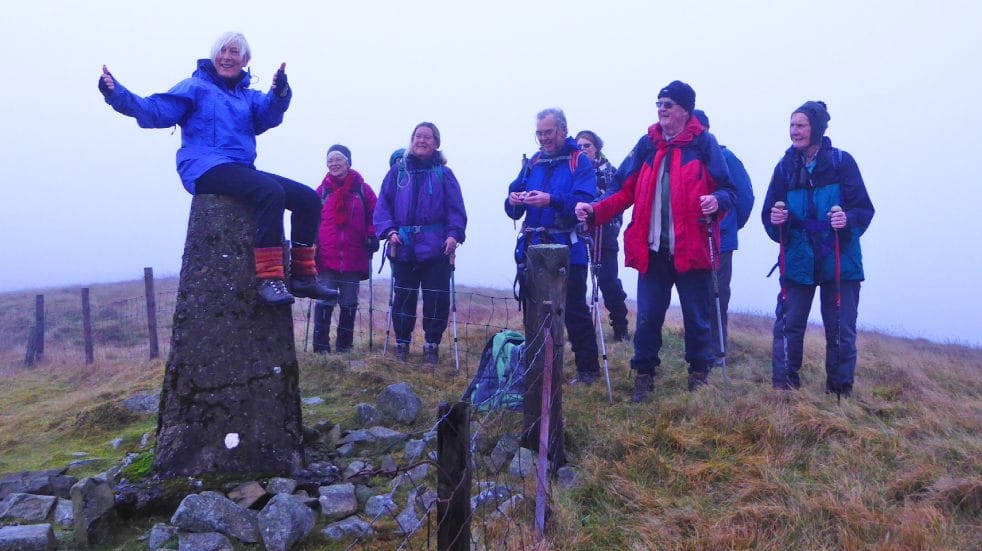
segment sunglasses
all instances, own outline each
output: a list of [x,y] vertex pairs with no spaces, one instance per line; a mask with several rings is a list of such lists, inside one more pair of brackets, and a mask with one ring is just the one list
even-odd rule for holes
[[660,109],[661,108],[670,109],[679,104],[676,103],[671,101],[665,101],[656,101],[655,103],[656,107]]

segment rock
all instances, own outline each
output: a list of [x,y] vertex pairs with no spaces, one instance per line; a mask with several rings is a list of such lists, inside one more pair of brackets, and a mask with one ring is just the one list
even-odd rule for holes
[[489,516],[494,519],[503,518],[507,518],[518,505],[524,500],[524,496],[517,494],[498,504],[495,511]]
[[140,449],[146,449],[148,446],[150,442],[150,433],[144,433],[141,438],[140,445]]
[[74,535],[75,541],[83,548],[93,547],[105,540],[107,536],[111,534],[116,524],[117,516],[115,509],[114,494],[109,484],[105,481],[92,478],[86,478],[73,485],[70,492],[73,505]]
[[378,425],[381,421],[381,415],[375,407],[366,403],[360,403],[355,406],[359,424],[362,426],[371,426]]
[[322,404],[326,401],[320,397],[309,397],[302,399],[302,403],[307,406],[314,406]]
[[391,515],[396,515],[398,511],[398,507],[389,494],[382,494],[373,496],[368,499],[364,508],[364,512],[370,519],[374,519]]
[[347,480],[360,476],[359,473],[372,470],[372,465],[360,460],[354,460],[346,467],[342,474],[342,479]]
[[565,466],[557,469],[557,479],[560,486],[567,489],[575,487],[579,484],[579,477],[577,472],[570,466]]
[[162,479],[217,473],[297,472],[302,466],[302,437],[298,363],[296,356],[292,310],[289,306],[274,307],[261,303],[256,290],[254,242],[256,232],[253,209],[228,196],[200,194],[193,197],[172,326],[171,347],[162,384],[153,472]]
[[303,425],[303,440],[306,445],[314,444],[320,441],[323,437],[322,433],[312,428]]
[[514,476],[522,478],[533,476],[536,472],[537,452],[526,448],[519,448],[508,467],[508,473]]
[[0,527],[0,551],[46,551],[55,550],[58,544],[51,524],[36,524],[28,525]]
[[292,494],[294,498],[300,500],[304,505],[313,510],[319,509],[319,503],[317,498],[310,496],[305,490],[300,490],[293,494]]
[[224,535],[220,533],[214,532],[194,533],[196,532],[178,532],[178,551],[233,551],[233,546],[231,541]]
[[408,384],[404,382],[388,386],[377,396],[376,403],[377,409],[385,416],[400,424],[409,425],[415,421],[420,411],[421,401],[412,391]]
[[325,442],[327,446],[332,447],[336,447],[340,441],[342,437],[342,430],[340,425],[335,424],[326,432],[325,437]]
[[304,539],[313,529],[315,522],[314,512],[299,499],[286,494],[277,494],[267,504],[259,514],[259,529],[266,549],[270,551],[286,551],[294,544]]
[[102,460],[98,459],[84,459],[71,462],[68,466],[68,471],[71,472],[77,471],[82,469],[102,463]]
[[159,412],[160,392],[144,392],[121,401],[119,405],[130,412],[137,414],[155,414]]
[[408,535],[414,533],[422,524],[421,520],[415,511],[415,505],[417,492],[415,489],[410,491],[407,500],[407,504],[404,510],[396,516],[397,532],[403,535]]
[[396,473],[398,466],[394,458],[390,455],[386,455],[382,457],[380,464],[380,470],[384,473]]
[[79,451],[80,452],[73,452],[71,455],[74,457],[79,458],[83,458],[88,456],[89,455],[87,452],[83,452]]
[[53,496],[46,496],[22,493],[12,493],[0,504],[0,520],[13,520],[17,519],[29,522],[38,522],[45,521],[54,507],[57,499]]
[[110,441],[109,445],[114,449],[118,449],[122,444],[123,442],[123,438],[121,437],[117,437]]
[[26,471],[7,474],[0,478],[0,501],[12,493],[26,493],[38,495],[52,495],[63,498],[69,498],[70,488],[79,480],[74,477],[65,475],[67,468],[35,471]]
[[436,511],[436,507],[438,499],[437,491],[429,490],[418,497],[417,504],[423,511],[425,516],[428,511]]
[[387,450],[392,448],[404,441],[409,437],[405,434],[382,426],[374,426],[367,430],[383,448]]
[[355,484],[355,493],[359,508],[363,508],[371,497],[375,495],[375,490],[365,484]]
[[356,498],[354,485],[350,483],[345,483],[320,487],[319,492],[320,496],[319,501],[322,513],[329,521],[344,518],[354,514],[358,511],[358,503]]
[[426,443],[422,440],[409,440],[406,445],[403,458],[406,463],[414,463],[422,456]]
[[490,454],[488,465],[489,471],[494,474],[498,473],[507,466],[512,459],[520,444],[520,440],[519,435],[512,433],[505,433],[496,444]]
[[256,515],[216,492],[204,492],[200,494],[191,494],[184,498],[171,518],[171,524],[183,530],[191,532],[218,532],[232,537],[246,543],[256,543],[260,539]]
[[333,540],[340,540],[348,537],[357,538],[369,538],[374,536],[374,531],[368,523],[356,517],[351,517],[328,525],[321,531],[324,535]]
[[250,481],[237,486],[228,493],[228,498],[235,502],[239,506],[247,509],[258,503],[269,495],[266,491],[257,481]]
[[486,506],[495,509],[512,495],[513,489],[507,485],[491,482],[478,495],[471,498],[471,510],[475,512]]
[[423,463],[405,472],[393,482],[393,492],[401,485],[405,483],[415,488],[422,484],[429,471],[430,464],[427,463]]
[[151,529],[148,536],[148,547],[151,551],[159,549],[163,547],[177,537],[178,530],[176,527],[163,523],[157,523]]
[[272,494],[292,494],[296,489],[298,484],[296,480],[285,478],[276,477],[269,480],[266,488],[266,492]]
[[339,444],[372,444],[376,442],[376,438],[369,430],[357,430],[351,431],[341,437]]
[[69,528],[73,526],[74,522],[74,510],[72,501],[66,499],[58,498],[54,512],[53,521],[59,526]]
[[349,443],[338,446],[336,450],[337,454],[341,457],[350,457],[354,455],[355,451],[355,445],[352,443]]

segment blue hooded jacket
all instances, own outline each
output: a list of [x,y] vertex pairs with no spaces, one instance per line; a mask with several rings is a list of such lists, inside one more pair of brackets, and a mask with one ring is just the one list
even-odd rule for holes
[[137,96],[116,81],[114,91],[104,100],[118,112],[135,118],[140,128],[165,128],[178,125],[182,128],[182,146],[177,152],[177,169],[186,190],[194,195],[196,181],[208,170],[220,164],[235,163],[254,167],[256,155],[256,136],[280,124],[292,97],[292,86],[285,97],[280,97],[271,90],[266,93],[248,88],[251,74],[242,70],[239,81],[230,90],[224,78],[218,75],[211,60],[200,59],[192,77],[180,82],[167,92],[144,97]]
[[736,189],[735,200],[732,210],[726,212],[720,221],[720,252],[730,252],[738,249],[738,241],[737,234],[738,230],[743,228],[751,215],[754,202],[754,195],[750,178],[741,161],[726,146],[720,146],[724,158],[732,181]]
[[580,149],[573,138],[567,137],[565,144],[557,153],[550,155],[540,152],[534,155],[509,187],[509,192],[543,191],[550,194],[550,205],[546,207],[534,207],[522,205],[511,205],[506,198],[504,206],[506,214],[516,221],[525,216],[523,228],[545,228],[546,232],[532,232],[527,243],[523,241],[525,235],[520,236],[516,257],[517,261],[523,260],[519,253],[524,251],[524,246],[545,243],[556,243],[570,246],[570,265],[588,265],[585,244],[575,234],[576,223],[575,206],[577,202],[592,202],[598,194],[596,175],[592,162]]

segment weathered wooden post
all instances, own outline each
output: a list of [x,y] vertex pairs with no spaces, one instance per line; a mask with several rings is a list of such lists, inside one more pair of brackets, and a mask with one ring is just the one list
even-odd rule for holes
[[157,318],[153,271],[152,267],[145,267],[144,272],[145,292],[149,341],[149,357],[152,359],[159,357],[159,346],[157,328]]
[[25,358],[25,366],[31,366],[42,361],[44,349],[45,318],[44,311],[44,295],[36,295],[35,299],[35,324],[30,333],[26,349]]
[[91,321],[90,292],[90,288],[81,288],[81,294],[83,325],[83,335],[86,365],[94,363],[94,354],[92,328]]
[[469,431],[470,423],[469,408],[467,402],[458,402],[452,405],[442,402],[439,408],[438,443],[438,538],[437,547],[438,551],[466,551],[470,549],[471,534],[470,527],[471,510],[470,505],[471,476],[469,450]]
[[524,324],[526,335],[525,372],[525,389],[523,403],[523,420],[522,447],[538,451],[542,398],[545,340],[546,332],[550,333],[553,344],[552,369],[551,420],[548,427],[549,445],[548,455],[554,470],[566,463],[563,438],[564,425],[562,414],[563,347],[565,341],[564,320],[569,262],[569,248],[563,245],[534,245],[527,249],[527,269],[526,286],[528,299],[525,304]]
[[295,350],[291,306],[266,306],[257,297],[253,247],[255,228],[252,210],[229,197],[197,194],[192,203],[174,316],[172,338],[161,393],[153,471],[160,477],[194,476],[211,473],[292,473],[301,469],[303,455],[298,363]]

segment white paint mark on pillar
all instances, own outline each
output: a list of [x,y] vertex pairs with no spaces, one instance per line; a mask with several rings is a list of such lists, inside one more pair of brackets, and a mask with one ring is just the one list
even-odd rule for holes
[[224,442],[227,449],[233,449],[238,446],[240,441],[238,433],[228,433],[225,437]]
[[282,370],[280,366],[275,366],[273,369],[274,374],[279,375],[282,373]]

